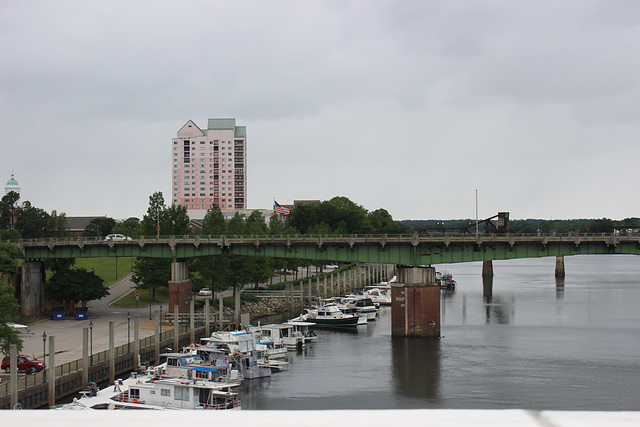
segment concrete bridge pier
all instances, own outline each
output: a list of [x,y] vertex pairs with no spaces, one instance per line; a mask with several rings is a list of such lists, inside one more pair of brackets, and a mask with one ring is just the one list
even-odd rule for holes
[[44,265],[43,261],[31,260],[22,263],[21,268],[20,303],[21,307],[21,311],[23,315],[31,316],[36,315],[41,312],[44,299]]
[[492,298],[493,276],[489,276],[487,277],[483,276],[482,278],[483,286],[483,300],[487,303],[491,303],[492,299]]
[[440,337],[440,299],[440,288],[435,279],[435,268],[429,267],[398,266],[396,273],[398,282],[392,284],[392,336],[419,337]]
[[483,262],[482,277],[493,277],[494,275],[493,269],[492,260],[485,260]]
[[556,258],[555,273],[555,277],[558,278],[564,278],[565,276],[565,271],[564,256],[557,256]]
[[192,280],[189,278],[188,265],[186,261],[179,261],[171,263],[171,279],[168,283],[169,287],[169,307],[178,306],[180,313],[187,313],[188,309],[188,305],[192,295],[193,285]]

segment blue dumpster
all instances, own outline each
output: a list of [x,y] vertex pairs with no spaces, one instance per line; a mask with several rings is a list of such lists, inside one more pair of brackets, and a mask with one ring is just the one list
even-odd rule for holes
[[55,320],[64,320],[66,317],[66,313],[64,307],[53,307],[52,310],[52,319]]
[[75,312],[75,319],[78,320],[84,320],[88,318],[87,307],[76,307]]

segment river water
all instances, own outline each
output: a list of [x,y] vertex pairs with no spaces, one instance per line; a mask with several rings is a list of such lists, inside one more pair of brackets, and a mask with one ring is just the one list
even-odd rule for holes
[[440,265],[436,269],[451,272],[459,285],[454,293],[442,293],[441,318],[441,340],[391,337],[389,306],[383,309],[377,321],[351,331],[318,330],[319,340],[299,354],[289,352],[289,371],[274,373],[271,378],[244,382],[242,410],[397,409],[416,408],[574,410],[640,410],[640,257],[620,255],[565,257],[566,277],[563,284],[554,278],[555,258],[495,261],[493,283],[483,283],[480,263]]

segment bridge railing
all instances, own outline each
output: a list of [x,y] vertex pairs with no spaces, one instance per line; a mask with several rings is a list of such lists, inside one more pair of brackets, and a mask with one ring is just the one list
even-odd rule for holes
[[80,242],[93,245],[125,245],[144,242],[149,243],[180,243],[198,241],[205,243],[217,242],[222,240],[227,241],[258,242],[283,241],[290,240],[316,242],[320,239],[327,243],[349,239],[367,240],[388,239],[388,241],[400,241],[414,239],[434,239],[455,238],[470,240],[493,238],[498,239],[511,238],[554,238],[558,239],[579,237],[584,238],[605,238],[609,237],[624,238],[637,238],[640,233],[633,230],[624,232],[608,233],[571,232],[563,233],[548,232],[526,233],[458,233],[431,231],[423,233],[402,234],[300,234],[283,236],[263,235],[185,235],[137,236],[127,240],[118,240],[114,241],[106,240],[100,237],[58,237],[23,239],[0,239],[0,242],[37,244],[43,245],[50,244],[76,244]]

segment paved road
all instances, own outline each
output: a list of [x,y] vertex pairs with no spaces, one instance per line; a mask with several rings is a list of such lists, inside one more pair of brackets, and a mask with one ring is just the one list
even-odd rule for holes
[[[131,329],[130,336],[133,337],[133,330],[134,316],[138,315],[140,321],[149,319],[149,307],[127,309],[109,306],[110,304],[130,291],[134,285],[127,276],[109,287],[110,295],[98,301],[92,301],[89,307],[89,320],[77,320],[70,318],[63,320],[40,320],[29,325],[31,335],[23,335],[23,354],[32,355],[40,359],[43,355],[43,332],[47,333],[47,337],[55,336],[55,364],[59,365],[83,358],[82,357],[82,330],[89,327],[90,320],[93,324],[92,339],[93,353],[97,353],[108,349],[109,341],[108,332],[110,320],[114,322],[115,340],[115,346],[127,343],[127,312],[131,313]],[[146,329],[140,328],[140,338],[153,335],[153,329]],[[48,362],[49,343],[47,338],[46,349]],[[153,306],[152,311],[158,310],[158,306]]]
[[[40,320],[29,325],[30,334],[20,336],[23,340],[23,348],[22,353],[42,359],[44,350],[46,350],[47,358],[45,362],[49,363],[49,338],[43,348],[42,332],[46,332],[47,337],[55,336],[55,366],[82,359],[82,330],[89,327],[90,320],[93,324],[91,341],[94,354],[108,349],[109,342],[108,331],[110,321],[114,321],[115,347],[127,343],[127,313],[131,314],[131,339],[133,339],[133,332],[134,316],[138,314],[140,322],[150,319],[149,307],[133,308],[121,308],[110,306],[113,302],[129,292],[135,285],[128,276],[109,286],[110,295],[98,301],[92,301],[89,307],[89,320],[77,320],[70,318],[63,320],[54,320],[48,319]],[[154,330],[140,327],[140,339],[154,334]],[[285,280],[284,276],[274,276],[274,283]],[[306,268],[297,276],[301,278],[306,276]],[[159,309],[159,304],[151,307],[153,313]],[[232,290],[224,291],[224,296],[232,295]],[[292,276],[287,276],[286,279],[291,280]]]

